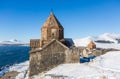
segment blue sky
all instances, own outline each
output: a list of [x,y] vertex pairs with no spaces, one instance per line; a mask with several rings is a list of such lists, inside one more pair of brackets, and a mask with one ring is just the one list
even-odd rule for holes
[[74,38],[72,39],[80,38],[88,36],[95,36],[104,33],[119,33],[120,35],[120,0],[0,0],[0,41],[14,39],[16,39],[24,41],[29,41],[29,39],[34,38],[40,38],[40,30],[43,24],[49,15],[52,7],[54,13],[63,26],[65,30],[65,37],[68,38]]

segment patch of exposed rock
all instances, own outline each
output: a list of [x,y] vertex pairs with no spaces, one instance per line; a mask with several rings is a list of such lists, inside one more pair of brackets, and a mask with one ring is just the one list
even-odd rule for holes
[[7,72],[1,77],[0,78],[1,79],[15,79],[15,77],[20,73],[16,71],[9,71],[11,72]]

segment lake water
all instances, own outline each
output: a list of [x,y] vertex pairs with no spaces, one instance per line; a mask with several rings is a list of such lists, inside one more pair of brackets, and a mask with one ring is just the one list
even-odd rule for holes
[[28,46],[0,46],[0,68],[7,65],[10,65],[18,63],[23,62],[27,60],[29,60],[29,51],[30,47]]

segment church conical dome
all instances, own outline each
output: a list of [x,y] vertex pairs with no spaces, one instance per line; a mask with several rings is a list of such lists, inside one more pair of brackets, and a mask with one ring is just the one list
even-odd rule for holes
[[64,29],[62,25],[60,23],[55,16],[53,12],[51,12],[48,18],[43,25],[41,31],[42,29],[42,31],[41,35],[42,33],[41,37],[42,35],[42,40],[45,41],[49,41],[53,39],[60,40],[64,39]]
[[91,49],[95,49],[96,48],[96,44],[92,41],[88,44],[88,48]]
[[63,27],[60,23],[52,11],[49,16],[43,25],[42,28],[46,28],[55,27],[61,29],[63,29]]

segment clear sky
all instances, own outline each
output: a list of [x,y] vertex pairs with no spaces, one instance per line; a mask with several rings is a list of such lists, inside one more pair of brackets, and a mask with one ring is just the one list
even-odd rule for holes
[[40,31],[41,27],[49,15],[52,7],[54,13],[60,22],[63,26],[65,30],[65,37],[68,38],[74,38],[72,39],[80,38],[88,36],[95,36],[104,33],[119,33],[120,35],[120,0],[0,0],[0,41],[13,39],[17,39],[23,41],[29,41],[29,39],[34,38],[40,38]]

